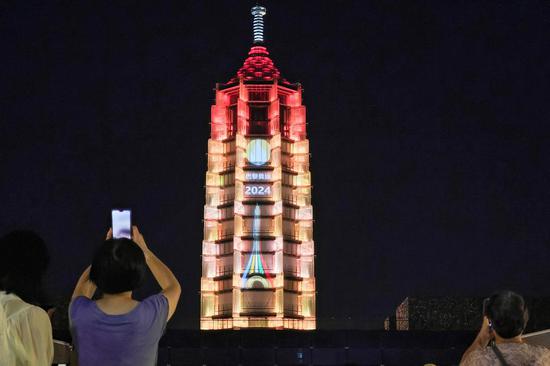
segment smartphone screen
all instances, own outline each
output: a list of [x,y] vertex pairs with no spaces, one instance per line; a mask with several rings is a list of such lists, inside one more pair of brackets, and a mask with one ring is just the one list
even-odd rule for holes
[[126,238],[131,239],[132,228],[131,223],[131,210],[122,210],[112,209],[112,230],[113,238],[117,239],[118,238]]

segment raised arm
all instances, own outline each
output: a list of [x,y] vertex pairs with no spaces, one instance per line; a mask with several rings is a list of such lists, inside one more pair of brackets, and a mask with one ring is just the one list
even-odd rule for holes
[[[89,277],[91,266],[90,264],[84,271],[81,275],[76,285],[72,295],[71,300],[79,296],[84,296],[91,299],[96,291],[96,287],[94,283],[90,281]],[[106,240],[112,238],[112,229],[109,229],[106,235]]]
[[81,275],[76,285],[72,295],[71,300],[79,296],[83,296],[91,299],[96,291],[96,287],[94,283],[90,281],[89,277],[91,266],[90,264],[84,271]]
[[483,316],[482,326],[478,334],[473,342],[464,353],[461,360],[460,365],[465,366],[473,364],[469,359],[471,354],[477,350],[481,350],[488,346],[489,343],[493,337],[492,331],[489,326],[489,322],[486,316]]
[[174,313],[181,293],[181,288],[177,279],[169,268],[154,254],[151,251],[147,246],[143,237],[136,226],[133,226],[132,234],[134,242],[136,242],[144,252],[147,264],[154,277],[162,289],[162,292],[168,300],[169,308],[168,315],[168,319],[170,319]]

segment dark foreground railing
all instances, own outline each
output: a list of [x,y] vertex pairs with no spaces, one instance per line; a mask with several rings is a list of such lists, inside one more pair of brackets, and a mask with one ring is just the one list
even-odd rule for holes
[[326,330],[308,331],[303,332],[255,330],[222,331],[169,330],[160,343],[158,364],[163,366],[206,365],[243,365],[264,366],[279,365],[371,365],[400,366],[434,364],[439,366],[458,365],[462,354],[476,335],[472,332],[380,331]]

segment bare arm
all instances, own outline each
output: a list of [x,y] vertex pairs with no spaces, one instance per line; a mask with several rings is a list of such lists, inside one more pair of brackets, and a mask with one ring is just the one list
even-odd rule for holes
[[[76,285],[72,295],[71,300],[79,296],[83,296],[91,299],[96,291],[96,287],[94,283],[90,281],[89,277],[91,266],[90,264],[84,271],[81,275]],[[109,229],[106,235],[106,239],[110,239],[112,236],[112,229]]]
[[482,326],[480,330],[473,343],[466,350],[461,360],[460,364],[463,365],[466,360],[471,353],[479,349],[483,349],[487,347],[493,336],[491,328],[489,326],[489,322],[486,316],[485,318],[484,316]]
[[136,226],[133,226],[133,239],[140,247],[143,251],[146,259],[147,264],[154,277],[162,289],[162,293],[168,300],[169,307],[168,316],[168,321],[174,313],[181,294],[181,288],[177,279],[169,268],[154,254],[148,248],[143,237]]
[[94,283],[90,281],[89,277],[91,266],[90,264],[84,271],[81,275],[76,285],[72,295],[71,300],[79,296],[83,296],[91,299],[96,291],[96,287]]

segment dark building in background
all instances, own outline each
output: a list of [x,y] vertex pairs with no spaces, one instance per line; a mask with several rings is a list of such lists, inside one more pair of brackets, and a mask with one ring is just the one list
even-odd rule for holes
[[471,330],[478,329],[482,319],[482,298],[435,297],[431,298],[408,297],[396,308],[395,318],[397,330]]
[[[479,329],[482,319],[482,306],[483,298],[477,297],[407,297],[396,309],[395,316],[386,318],[384,326],[385,330],[400,330],[404,331],[417,330],[440,331],[474,331]],[[530,318],[525,332],[527,333],[550,328],[550,298],[527,298],[525,300],[530,313]]]

